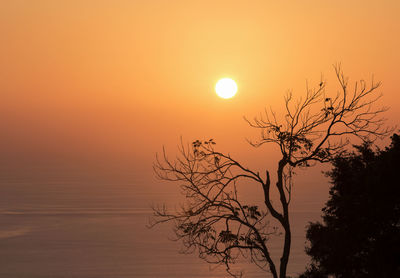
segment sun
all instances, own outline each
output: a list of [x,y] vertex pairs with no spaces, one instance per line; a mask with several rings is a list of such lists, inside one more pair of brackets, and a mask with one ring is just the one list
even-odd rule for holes
[[227,99],[231,98],[235,95],[237,91],[237,87],[236,82],[232,79],[228,78],[225,78],[221,79],[216,83],[215,90],[218,96],[222,98]]

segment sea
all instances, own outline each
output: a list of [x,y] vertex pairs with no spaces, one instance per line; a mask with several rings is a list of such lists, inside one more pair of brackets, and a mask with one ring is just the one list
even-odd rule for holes
[[[173,203],[176,199],[177,190],[156,190],[152,187],[132,185],[131,182],[53,179],[47,180],[1,179],[0,184],[0,277],[9,278],[109,278],[158,277],[171,278],[180,277],[215,278],[230,277],[223,266],[210,265],[198,258],[197,254],[182,254],[182,244],[173,240],[173,234],[170,225],[166,224],[149,229],[148,225],[152,215],[151,205],[165,202]],[[325,200],[311,196],[299,200],[309,205],[295,205],[291,212],[292,220],[293,242],[288,274],[294,277],[303,271],[309,260],[304,251],[306,226],[308,222],[320,219],[320,209]],[[242,269],[245,277],[272,277],[269,273],[263,271],[246,261],[240,261],[234,268]],[[271,249],[277,259],[281,250],[278,237],[275,244],[271,239]]]

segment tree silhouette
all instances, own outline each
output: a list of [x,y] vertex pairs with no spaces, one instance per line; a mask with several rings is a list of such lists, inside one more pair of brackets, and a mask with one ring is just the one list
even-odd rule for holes
[[[285,96],[285,116],[280,121],[275,113],[266,111],[265,115],[251,120],[246,119],[250,126],[261,131],[259,140],[249,142],[256,147],[269,143],[277,144],[281,154],[278,164],[275,183],[271,182],[270,174],[267,169],[264,175],[252,170],[228,154],[221,153],[215,149],[215,143],[212,139],[205,141],[196,140],[189,146],[181,142],[178,158],[170,160],[164,150],[162,155],[157,157],[154,167],[156,175],[161,179],[180,183],[186,202],[178,211],[170,212],[164,207],[154,208],[155,216],[149,226],[171,221],[175,223],[174,229],[177,239],[181,240],[189,253],[197,249],[200,257],[210,263],[224,264],[229,274],[240,276],[240,272],[232,272],[230,267],[241,255],[270,273],[275,277],[285,278],[289,259],[291,244],[291,234],[289,213],[292,185],[292,173],[296,168],[309,167],[318,162],[329,162],[337,155],[341,154],[349,143],[348,136],[354,136],[367,141],[385,135],[388,131],[382,127],[383,119],[379,116],[386,108],[374,108],[373,104],[381,97],[375,93],[380,84],[372,81],[369,85],[363,80],[357,82],[350,90],[348,80],[344,75],[339,65],[334,67],[336,76],[340,86],[340,91],[332,97],[325,92],[325,80],[321,81],[315,90],[307,87],[305,97],[295,101],[290,93]],[[244,203],[237,189],[247,180],[259,185],[263,189],[262,206]],[[279,263],[273,261],[268,246],[268,238],[283,232],[283,248]],[[271,196],[271,187],[276,187],[280,199],[273,202]],[[269,221],[272,217],[280,227],[279,232]]]
[[400,181],[397,174],[400,169],[400,137],[394,133],[391,145],[384,150],[374,152],[368,143],[356,147],[358,152],[346,157],[336,157],[333,162],[333,170],[327,174],[332,180],[333,185],[330,191],[330,198],[323,210],[323,223],[310,223],[307,232],[307,237],[310,242],[307,252],[312,258],[313,264],[302,277],[319,277],[314,275],[325,275],[332,274],[338,277],[400,277]]

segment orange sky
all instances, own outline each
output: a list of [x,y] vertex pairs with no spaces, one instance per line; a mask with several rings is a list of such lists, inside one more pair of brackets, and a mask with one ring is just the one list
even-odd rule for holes
[[[312,84],[318,82],[322,72],[328,81],[327,89],[336,92],[332,63],[341,62],[346,73],[353,80],[363,78],[369,80],[372,74],[383,83],[381,90],[384,94],[382,104],[391,106],[391,110],[386,114],[390,124],[397,124],[400,110],[399,90],[400,36],[399,1],[192,1],[149,1],[56,1],[0,0],[0,116],[0,161],[3,171],[17,175],[38,169],[101,166],[102,171],[121,169],[144,169],[150,173],[154,155],[164,144],[173,150],[181,135],[187,140],[207,138],[214,138],[222,148],[257,166],[272,166],[271,148],[252,150],[244,139],[255,134],[241,118],[245,115],[251,118],[271,105],[278,113],[283,106],[283,96],[289,88],[297,95],[304,93],[306,78]],[[216,81],[225,75],[237,80],[239,90],[237,96],[229,101],[217,97],[213,90]]]

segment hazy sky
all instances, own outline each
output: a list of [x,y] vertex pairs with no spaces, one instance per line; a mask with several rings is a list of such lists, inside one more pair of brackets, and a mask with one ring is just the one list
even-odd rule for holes
[[[275,157],[270,147],[254,150],[246,143],[245,138],[257,135],[243,121],[242,116],[253,117],[271,105],[279,114],[283,106],[283,96],[288,89],[298,96],[305,92],[305,81],[317,85],[322,74],[327,80],[327,91],[337,91],[332,65],[340,61],[350,80],[374,78],[383,82],[380,90],[384,95],[381,103],[392,108],[386,115],[389,124],[397,124],[400,111],[399,85],[400,43],[400,2],[396,0],[376,1],[215,1],[150,1],[84,1],[0,0],[0,164],[3,173],[17,176],[56,168],[62,171],[92,168],[102,172],[144,170],[143,179],[149,176],[155,153],[165,144],[173,153],[181,135],[185,140],[214,138],[220,147],[258,167],[270,166]],[[213,88],[218,78],[229,76],[237,81],[239,89],[237,96],[229,101],[216,97]]]

